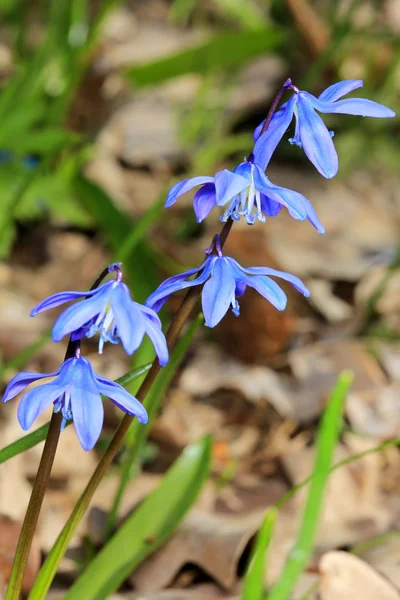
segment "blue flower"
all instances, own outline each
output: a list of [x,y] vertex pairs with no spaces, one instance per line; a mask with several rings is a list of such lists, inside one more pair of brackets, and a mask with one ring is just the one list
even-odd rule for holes
[[276,216],[284,205],[287,208],[291,216],[300,220],[308,219],[320,233],[324,233],[324,229],[317,216],[310,202],[300,193],[274,185],[256,163],[246,160],[236,167],[233,172],[226,169],[217,173],[214,177],[196,177],[177,183],[170,189],[165,206],[169,207],[175,203],[176,199],[196,186],[201,185],[194,197],[194,209],[198,222],[202,221],[209,213],[214,206],[223,206],[229,202],[229,205],[220,219],[225,222],[229,217],[237,221],[243,216],[247,224],[254,224],[256,219],[264,223],[266,216]]
[[43,384],[29,391],[22,397],[18,409],[18,419],[21,426],[24,430],[28,430],[38,416],[53,402],[55,412],[61,411],[63,417],[62,430],[67,420],[73,419],[75,427],[80,443],[85,450],[90,450],[98,440],[102,428],[104,413],[101,394],[108,397],[121,409],[132,416],[136,416],[141,423],[147,423],[148,417],[145,409],[141,403],[120,385],[101,376],[95,374],[90,363],[86,358],[79,357],[67,359],[54,373],[40,374],[29,372],[23,372],[17,375],[9,382],[3,397],[3,402],[8,402],[33,382],[46,378],[56,376],[52,382]]
[[[163,282],[147,299],[146,304],[155,310],[159,310],[172,294],[180,290],[190,287],[205,284],[202,291],[202,309],[204,314],[206,327],[214,327],[219,323],[230,307],[235,315],[239,317],[239,305],[237,298],[243,295],[247,286],[252,287],[280,311],[286,309],[287,297],[283,291],[269,276],[276,276],[289,282],[306,297],[310,295],[308,290],[299,278],[287,273],[263,267],[254,267],[246,269],[240,266],[238,262],[227,256],[212,255],[206,258],[201,266],[170,278]],[[197,278],[189,281],[190,276],[200,273]]]
[[160,363],[163,367],[168,361],[168,350],[165,337],[162,331],[160,319],[156,313],[147,307],[132,300],[127,286],[119,280],[108,281],[94,290],[81,292],[75,291],[65,291],[51,296],[38,304],[31,312],[31,316],[73,300],[84,298],[86,299],[69,307],[57,318],[52,331],[52,338],[54,342],[58,342],[66,335],[71,335],[74,341],[80,339],[85,336],[90,338],[100,331],[99,354],[103,351],[104,342],[118,343],[120,340],[127,354],[132,354],[140,345],[145,334],[149,336],[153,344]]
[[266,168],[272,154],[287,128],[290,124],[294,114],[296,118],[295,136],[288,141],[303,148],[306,155],[322,175],[327,178],[333,178],[338,172],[338,157],[332,140],[333,132],[329,131],[315,110],[324,113],[337,113],[379,118],[390,118],[396,116],[392,110],[378,103],[361,98],[338,99],[352,91],[363,86],[363,82],[359,80],[345,80],[328,87],[318,98],[305,91],[300,91],[292,85],[295,94],[274,115],[266,132],[259,137],[263,123],[258,126],[254,133],[255,140],[254,155],[254,160],[262,169]]

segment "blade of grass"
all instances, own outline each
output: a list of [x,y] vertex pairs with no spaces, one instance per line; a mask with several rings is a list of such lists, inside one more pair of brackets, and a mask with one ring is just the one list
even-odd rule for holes
[[271,507],[267,512],[260,530],[257,536],[256,541],[244,579],[242,594],[242,600],[262,600],[265,587],[265,579],[266,561],[268,548],[272,537],[273,530],[278,513],[278,511],[275,507]]
[[110,537],[115,525],[119,508],[125,491],[132,478],[132,472],[149,433],[152,424],[158,412],[164,395],[186,354],[189,346],[199,325],[203,319],[199,315],[191,324],[174,349],[166,366],[158,375],[156,380],[150,391],[146,397],[144,404],[148,414],[149,420],[146,426],[140,425],[134,420],[126,436],[126,449],[121,462],[121,477],[119,486],[114,499],[113,504],[109,513],[106,528],[106,538]]
[[342,415],[344,402],[353,379],[353,374],[345,370],[339,377],[327,407],[324,412],[317,439],[315,466],[301,525],[296,544],[289,557],[278,581],[267,596],[268,600],[287,600],[297,579],[306,567],[312,551],[322,506],[325,489],[330,472],[333,453],[337,442],[341,427]]
[[282,46],[285,38],[281,31],[269,26],[256,31],[228,32],[216,35],[209,40],[195,47],[187,49],[168,57],[132,67],[126,71],[126,76],[129,81],[136,86],[141,86],[159,83],[168,79],[189,73],[203,74],[221,69],[229,69],[245,63],[252,58],[269,50],[278,48]]
[[[21,453],[33,447],[45,439],[49,428],[49,422],[41,427],[17,440],[0,450],[0,464]],[[131,371],[117,379],[116,382],[123,386],[127,385],[134,380],[143,376],[151,367],[151,363],[148,363]],[[66,426],[72,425],[72,421],[67,421]]]

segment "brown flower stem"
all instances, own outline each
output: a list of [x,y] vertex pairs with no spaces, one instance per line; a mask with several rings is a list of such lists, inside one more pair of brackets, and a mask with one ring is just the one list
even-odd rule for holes
[[289,88],[291,84],[291,80],[289,78],[283,85],[276,95],[267,115],[263,126],[258,137],[260,138],[267,130],[271,122],[272,118],[285,91]]
[[[19,600],[21,591],[22,583],[33,539],[51,472],[55,457],[61,430],[62,418],[62,412],[53,412],[52,415],[43,451],[33,486],[29,502],[23,523],[14,559],[6,596],[6,600]],[[64,361],[76,356],[76,352],[80,345],[80,341],[72,341],[70,337],[68,344]],[[118,266],[110,271],[108,268],[103,271],[92,286],[91,290],[95,289],[110,272],[117,270]]]
[[39,516],[48,481],[54,460],[60,434],[60,430],[62,418],[62,414],[53,412],[41,459],[33,487],[32,492],[22,527],[16,551],[12,570],[7,591],[6,600],[19,600],[23,578]]

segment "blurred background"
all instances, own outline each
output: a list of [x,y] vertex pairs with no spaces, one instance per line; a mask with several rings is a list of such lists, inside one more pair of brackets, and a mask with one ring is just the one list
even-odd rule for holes
[[[199,264],[220,222],[217,208],[201,226],[195,222],[190,193],[165,212],[163,205],[168,187],[178,180],[235,166],[252,148],[252,132],[265,116],[279,87],[289,75],[297,87],[316,94],[340,79],[363,79],[366,87],[354,95],[379,101],[397,111],[400,88],[400,5],[398,0],[124,0],[0,0],[0,370],[3,386],[19,369],[51,372],[62,362],[66,345],[49,343],[49,331],[56,312],[30,319],[29,311],[44,296],[66,289],[88,289],[99,272],[112,260],[120,260],[135,299],[142,302],[165,277]],[[142,470],[130,484],[121,507],[121,519],[151,491],[185,446],[207,433],[213,433],[213,473],[193,511],[169,543],[135,569],[121,593],[122,598],[193,600],[236,598],[249,548],[266,509],[311,472],[316,424],[338,374],[345,367],[353,370],[356,378],[346,405],[345,430],[334,458],[338,461],[400,437],[400,194],[398,184],[400,149],[398,120],[373,120],[330,114],[324,120],[334,130],[340,168],[334,181],[324,180],[285,135],[267,170],[272,182],[299,191],[312,201],[327,232],[320,237],[308,222],[296,222],[284,213],[262,225],[235,224],[225,249],[245,266],[265,265],[286,270],[302,278],[313,294],[307,301],[288,288],[288,309],[280,314],[249,289],[241,300],[241,318],[229,314],[215,330],[200,329],[168,393],[141,457]],[[360,550],[364,571],[352,571],[354,589],[381,573],[398,589],[400,457],[396,443],[340,469],[331,477],[314,561],[301,579],[294,598],[317,598],[318,560],[324,553],[357,547],[366,541],[388,534],[379,546]],[[63,433],[36,541],[36,558],[27,577],[34,578],[38,560],[48,552],[121,417],[107,401],[105,430],[96,450],[84,454],[71,427]],[[0,472],[0,575],[7,579],[19,521],[23,517],[41,452],[40,445],[2,465]],[[103,540],[105,522],[119,479],[117,463],[101,486],[62,566],[49,598],[61,598]],[[275,581],[293,542],[303,498],[300,492],[280,512],[269,561],[269,582]],[[114,379],[132,366],[119,347],[108,347],[102,357],[96,354],[96,340],[85,341],[84,349],[98,372]],[[0,408],[0,437],[4,446],[21,436],[14,402]],[[153,359],[151,347],[145,343],[134,359],[136,367]],[[175,297],[162,315],[166,324],[181,300]],[[359,598],[370,599],[366,588]]]

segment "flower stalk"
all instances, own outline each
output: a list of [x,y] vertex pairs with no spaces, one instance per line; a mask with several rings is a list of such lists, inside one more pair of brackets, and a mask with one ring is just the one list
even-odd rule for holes
[[[6,600],[19,600],[24,575],[41,509],[54,461],[62,428],[63,416],[61,411],[57,412],[53,411],[46,440],[33,486],[29,502],[21,530],[14,559],[6,596]],[[80,356],[80,341],[73,341],[70,338],[64,360]],[[107,268],[101,273],[92,286],[91,290],[95,289],[112,270],[119,271],[119,263]]]

